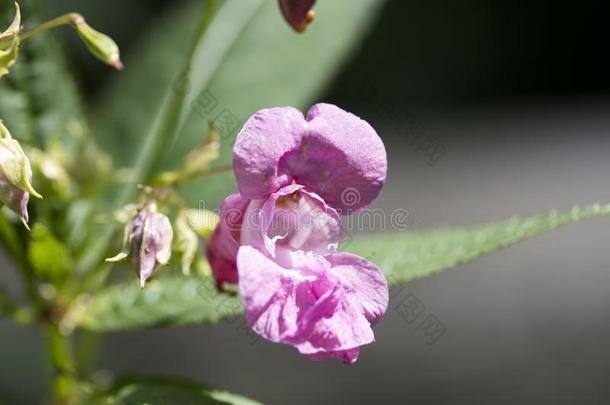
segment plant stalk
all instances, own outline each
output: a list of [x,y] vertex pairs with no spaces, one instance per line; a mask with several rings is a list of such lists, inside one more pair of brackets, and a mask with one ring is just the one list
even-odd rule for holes
[[[125,184],[114,207],[120,207],[132,201],[137,195],[137,185],[146,183],[153,173],[155,166],[161,159],[179,126],[181,114],[186,107],[186,100],[194,56],[199,45],[203,40],[217,10],[217,0],[206,0],[202,16],[197,31],[196,36],[189,53],[183,71],[174,87],[176,89],[187,89],[170,91],[166,98],[160,113],[155,121],[135,164],[131,181]],[[116,225],[109,225],[102,231],[100,236],[93,242],[79,262],[78,271],[84,274],[89,273],[100,265],[103,260],[116,229]]]
[[75,371],[72,343],[70,337],[63,334],[55,324],[48,324],[46,331],[46,335],[47,347],[53,372],[52,387],[54,402],[61,405],[72,405],[78,403],[78,381]]
[[83,17],[77,13],[68,13],[43,23],[36,27],[30,30],[25,31],[20,34],[19,38],[23,41],[27,40],[35,35],[55,28],[64,25],[70,25],[74,26],[79,21],[83,21]]

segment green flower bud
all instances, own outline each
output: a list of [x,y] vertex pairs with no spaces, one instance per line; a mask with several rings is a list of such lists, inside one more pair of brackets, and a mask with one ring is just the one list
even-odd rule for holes
[[29,160],[16,140],[12,138],[7,128],[6,128],[0,120],[0,202],[7,205],[7,207],[20,216],[26,224],[28,220],[27,203],[28,203],[30,194],[38,198],[43,198],[40,194],[35,191],[31,184],[32,171]]
[[123,66],[120,57],[119,49],[116,43],[108,36],[94,29],[86,23],[84,18],[78,14],[74,14],[72,19],[73,25],[81,39],[92,54],[105,63],[112,66],[118,70],[122,70]]
[[10,68],[16,61],[20,43],[19,35],[21,23],[21,18],[19,5],[15,3],[16,12],[13,20],[8,29],[1,33],[0,34],[0,78],[8,73]]

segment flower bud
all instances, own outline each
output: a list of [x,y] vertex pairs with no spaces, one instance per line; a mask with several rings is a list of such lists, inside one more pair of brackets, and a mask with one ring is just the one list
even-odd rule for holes
[[124,245],[124,250],[116,256],[105,260],[109,262],[115,262],[123,259],[130,254],[142,287],[159,265],[166,265],[169,261],[171,257],[171,248],[173,236],[173,232],[171,224],[167,216],[157,212],[156,204],[151,203],[138,213],[128,224],[125,230]]
[[32,171],[29,160],[16,140],[12,138],[7,128],[6,128],[0,120],[0,202],[4,204],[22,218],[23,223],[27,223],[28,219],[28,215],[27,206],[30,194],[38,198],[43,197],[35,191],[31,184]]
[[119,49],[116,43],[108,36],[94,29],[86,23],[84,18],[78,14],[74,14],[73,21],[73,25],[81,39],[92,54],[105,63],[112,66],[118,70],[122,70],[123,65],[120,59]]
[[184,275],[189,275],[199,249],[199,240],[197,235],[189,225],[187,217],[188,213],[187,211],[181,211],[174,224],[176,238],[175,239],[175,251],[181,254],[181,267]]
[[313,21],[315,14],[312,8],[315,3],[315,0],[279,0],[280,9],[285,19],[294,30],[298,32],[304,32],[308,25]]
[[0,34],[0,78],[8,73],[11,66],[15,63],[20,44],[19,35],[21,23],[20,9],[18,4],[15,3],[16,12],[13,20],[8,29],[1,33]]

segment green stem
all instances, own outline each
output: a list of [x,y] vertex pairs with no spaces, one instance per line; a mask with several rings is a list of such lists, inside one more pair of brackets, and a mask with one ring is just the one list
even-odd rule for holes
[[[154,123],[151,131],[146,138],[145,143],[135,165],[131,181],[125,184],[116,202],[116,207],[122,206],[133,200],[137,194],[137,185],[145,183],[149,180],[156,165],[162,157],[179,126],[181,115],[186,106],[187,91],[169,91],[160,113]],[[206,6],[199,24],[196,36],[188,56],[183,73],[179,78],[180,81],[175,88],[184,89],[188,87],[189,79],[191,75],[194,56],[199,45],[203,40],[216,12],[217,0],[206,0]],[[116,230],[116,226],[107,226],[93,242],[79,262],[78,271],[85,274],[90,272],[101,264],[107,252],[108,246]]]
[[74,26],[79,22],[84,21],[83,17],[77,13],[68,13],[48,21],[30,30],[24,32],[20,34],[21,41],[24,41],[39,33],[47,31],[63,25],[70,25]]
[[74,361],[72,343],[70,337],[63,334],[56,325],[50,324],[46,330],[46,338],[47,346],[53,372],[53,394],[55,403],[63,405],[74,404],[78,403],[78,380],[75,373]]
[[101,345],[101,340],[102,336],[97,333],[83,330],[79,332],[78,340],[76,346],[76,362],[79,375],[86,376],[92,370],[95,365],[97,352]]

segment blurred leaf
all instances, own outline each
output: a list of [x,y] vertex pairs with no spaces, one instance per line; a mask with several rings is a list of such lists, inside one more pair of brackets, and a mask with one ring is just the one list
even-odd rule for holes
[[462,227],[440,229],[417,233],[407,233],[403,234],[389,233],[366,236],[356,239],[347,247],[348,251],[367,258],[378,265],[392,284],[409,281],[429,276],[439,272],[476,259],[481,256],[500,250],[525,239],[541,234],[567,224],[595,217],[610,216],[610,205],[601,205],[597,204],[583,207],[575,206],[571,210],[559,211],[550,211],[544,214],[530,216],[522,218],[517,217],[501,222]]
[[[61,48],[53,33],[44,33],[28,40],[22,44],[19,59],[12,68],[10,74],[0,80],[0,115],[17,139],[42,146],[51,136],[60,136],[69,131],[68,126],[75,121],[82,121],[83,117],[79,94],[74,80],[67,68],[65,59]],[[24,0],[19,2],[22,6],[23,24],[28,27],[36,26],[44,17],[39,9],[39,2],[35,0]],[[4,2],[7,7],[14,7],[11,2]]]
[[13,302],[6,292],[4,292],[1,288],[0,291],[0,319],[11,314],[14,310],[15,306]]
[[243,397],[210,387],[206,385],[182,379],[168,378],[154,378],[150,377],[142,378],[135,377],[124,380],[118,384],[111,394],[105,396],[94,404],[139,405],[172,405],[176,404],[185,405],[260,405],[260,403]]
[[[124,71],[112,84],[103,95],[98,117],[94,117],[94,125],[101,137],[101,142],[110,150],[117,161],[125,165],[133,164],[134,151],[143,144],[143,137],[150,131],[167,95],[172,92],[185,93],[187,106],[204,90],[230,48],[262,4],[264,0],[226,0],[222,4],[199,49],[194,52],[191,81],[182,87],[183,70],[201,13],[202,1],[188,1],[180,7],[173,7],[170,13],[154,24],[148,33],[144,35],[136,52],[126,56]],[[207,131],[207,123],[198,127],[196,133],[192,134],[193,145],[200,143],[200,139]],[[184,154],[174,160],[181,163]],[[186,117],[181,114],[180,123]]]
[[[481,256],[507,247],[515,243],[551,230],[563,225],[595,217],[610,216],[610,205],[598,205],[575,207],[567,211],[551,211],[545,214],[513,219],[501,222],[465,227],[458,227],[411,234],[385,234],[365,236],[349,245],[348,251],[358,254],[376,263],[386,275],[391,285],[427,276],[476,259]],[[243,311],[238,298],[217,294],[212,278],[191,277],[162,279],[155,282],[142,291],[137,287],[137,283],[133,281],[126,285],[115,286],[94,296],[77,322],[85,328],[98,331],[107,331],[155,326],[194,323],[214,323],[224,318],[237,315]]]
[[71,266],[71,259],[65,245],[54,236],[47,228],[40,224],[35,224],[32,230],[32,240],[29,245],[28,258],[32,267],[38,276],[44,279],[58,282],[62,280],[67,276]]
[[[329,83],[370,27],[384,2],[379,0],[332,0],[316,4],[316,19],[304,35],[295,34],[282,19],[277,2],[267,1],[245,29],[224,60],[209,86],[202,85],[200,90],[208,89],[191,102],[193,110],[168,157],[169,161],[176,162],[197,144],[209,121],[213,119],[221,137],[221,156],[216,165],[229,164],[234,138],[244,121],[257,109],[279,105],[293,105],[305,110]],[[164,91],[178,75],[178,68],[188,42],[200,2],[196,2],[158,23],[141,51],[127,60],[125,73],[118,78],[102,100],[103,111],[96,122],[106,136],[107,145],[127,163],[133,154],[133,145],[140,145],[139,139],[149,126],[159,106]],[[229,174],[213,176],[183,189],[191,204],[204,199],[210,208],[219,202],[234,185],[233,176]],[[254,0],[241,1],[243,5]],[[233,29],[227,21],[227,29]]]
[[109,331],[168,325],[176,325],[194,323],[216,323],[222,319],[240,314],[243,310],[239,298],[218,293],[213,278],[198,276],[184,277],[175,276],[150,281],[142,290],[136,280],[114,286],[99,292],[92,296],[90,302],[82,304],[84,308],[74,307],[68,318],[73,317],[76,324],[93,331]]

